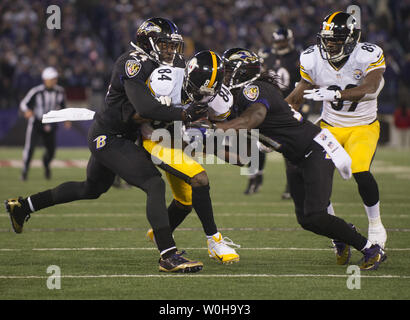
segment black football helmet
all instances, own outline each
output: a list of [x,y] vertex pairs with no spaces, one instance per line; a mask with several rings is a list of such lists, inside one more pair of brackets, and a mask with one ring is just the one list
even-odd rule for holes
[[183,87],[189,98],[193,101],[200,101],[206,98],[211,97],[218,93],[222,86],[224,75],[224,70],[222,61],[218,54],[207,49],[206,51],[202,51],[194,55],[188,62],[185,71]]
[[274,31],[272,35],[273,39],[273,53],[277,54],[278,55],[284,55],[288,53],[294,49],[294,38],[293,33],[291,29],[283,28],[281,27]]
[[321,30],[317,35],[317,42],[322,58],[332,62],[337,62],[350,55],[360,39],[361,31],[357,26],[356,19],[351,15],[347,13],[339,11],[329,15],[323,21]]
[[230,89],[240,88],[255,80],[260,76],[261,72],[261,63],[259,58],[256,54],[251,51],[247,49],[241,48],[233,48],[225,51],[222,57],[223,62],[225,70],[224,84]]
[[155,17],[144,21],[138,29],[136,35],[136,45],[131,42],[131,43],[138,51],[138,47],[144,51],[151,59],[161,64],[173,66],[177,57],[182,59],[183,49],[184,51],[184,44],[182,36],[179,33],[177,26],[170,20],[163,18]]

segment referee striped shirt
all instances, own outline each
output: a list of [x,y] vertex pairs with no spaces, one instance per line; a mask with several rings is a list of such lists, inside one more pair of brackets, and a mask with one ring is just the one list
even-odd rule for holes
[[42,84],[32,88],[23,99],[20,104],[20,111],[25,112],[32,109],[35,119],[41,122],[43,114],[44,114],[52,110],[56,110],[65,108],[65,91],[63,87],[56,85],[52,89],[47,89],[44,84]]

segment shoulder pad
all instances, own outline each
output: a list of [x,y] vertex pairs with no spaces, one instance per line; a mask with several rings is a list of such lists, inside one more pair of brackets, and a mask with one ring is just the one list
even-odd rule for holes
[[374,44],[365,42],[363,43],[358,43],[357,46],[356,53],[355,57],[356,61],[362,64],[371,64],[377,62],[383,55],[383,50],[378,46]]
[[253,102],[256,101],[259,96],[260,92],[260,89],[258,85],[254,83],[251,83],[243,88],[242,92],[245,98],[248,100]]
[[313,45],[309,47],[300,54],[300,65],[306,70],[312,70],[314,67],[316,60],[316,56],[318,53],[318,47],[315,45]]
[[208,104],[209,107],[214,111],[216,118],[216,120],[220,121],[224,120],[229,116],[231,112],[231,108],[233,104],[233,96],[228,88],[224,85],[223,84],[221,89],[218,93]]
[[161,66],[154,70],[151,74],[148,80],[148,86],[150,90],[154,96],[170,96],[175,86],[178,79],[178,72],[177,68],[166,66]]

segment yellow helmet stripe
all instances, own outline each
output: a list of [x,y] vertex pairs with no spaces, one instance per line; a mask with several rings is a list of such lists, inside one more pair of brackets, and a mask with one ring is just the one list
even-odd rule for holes
[[212,64],[213,68],[211,78],[209,83],[207,87],[210,88],[213,86],[216,78],[217,70],[217,59],[215,53],[213,51],[209,51],[211,55],[212,59]]
[[332,21],[337,14],[341,12],[342,11],[338,11],[334,13],[329,17],[329,18],[326,23],[327,24],[325,30],[329,30],[330,29],[330,25]]

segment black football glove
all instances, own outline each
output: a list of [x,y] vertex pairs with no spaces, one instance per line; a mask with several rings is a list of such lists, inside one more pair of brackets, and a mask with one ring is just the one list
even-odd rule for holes
[[196,102],[192,102],[188,108],[184,110],[185,117],[184,121],[187,123],[193,122],[199,119],[207,117],[208,107],[207,103]]

